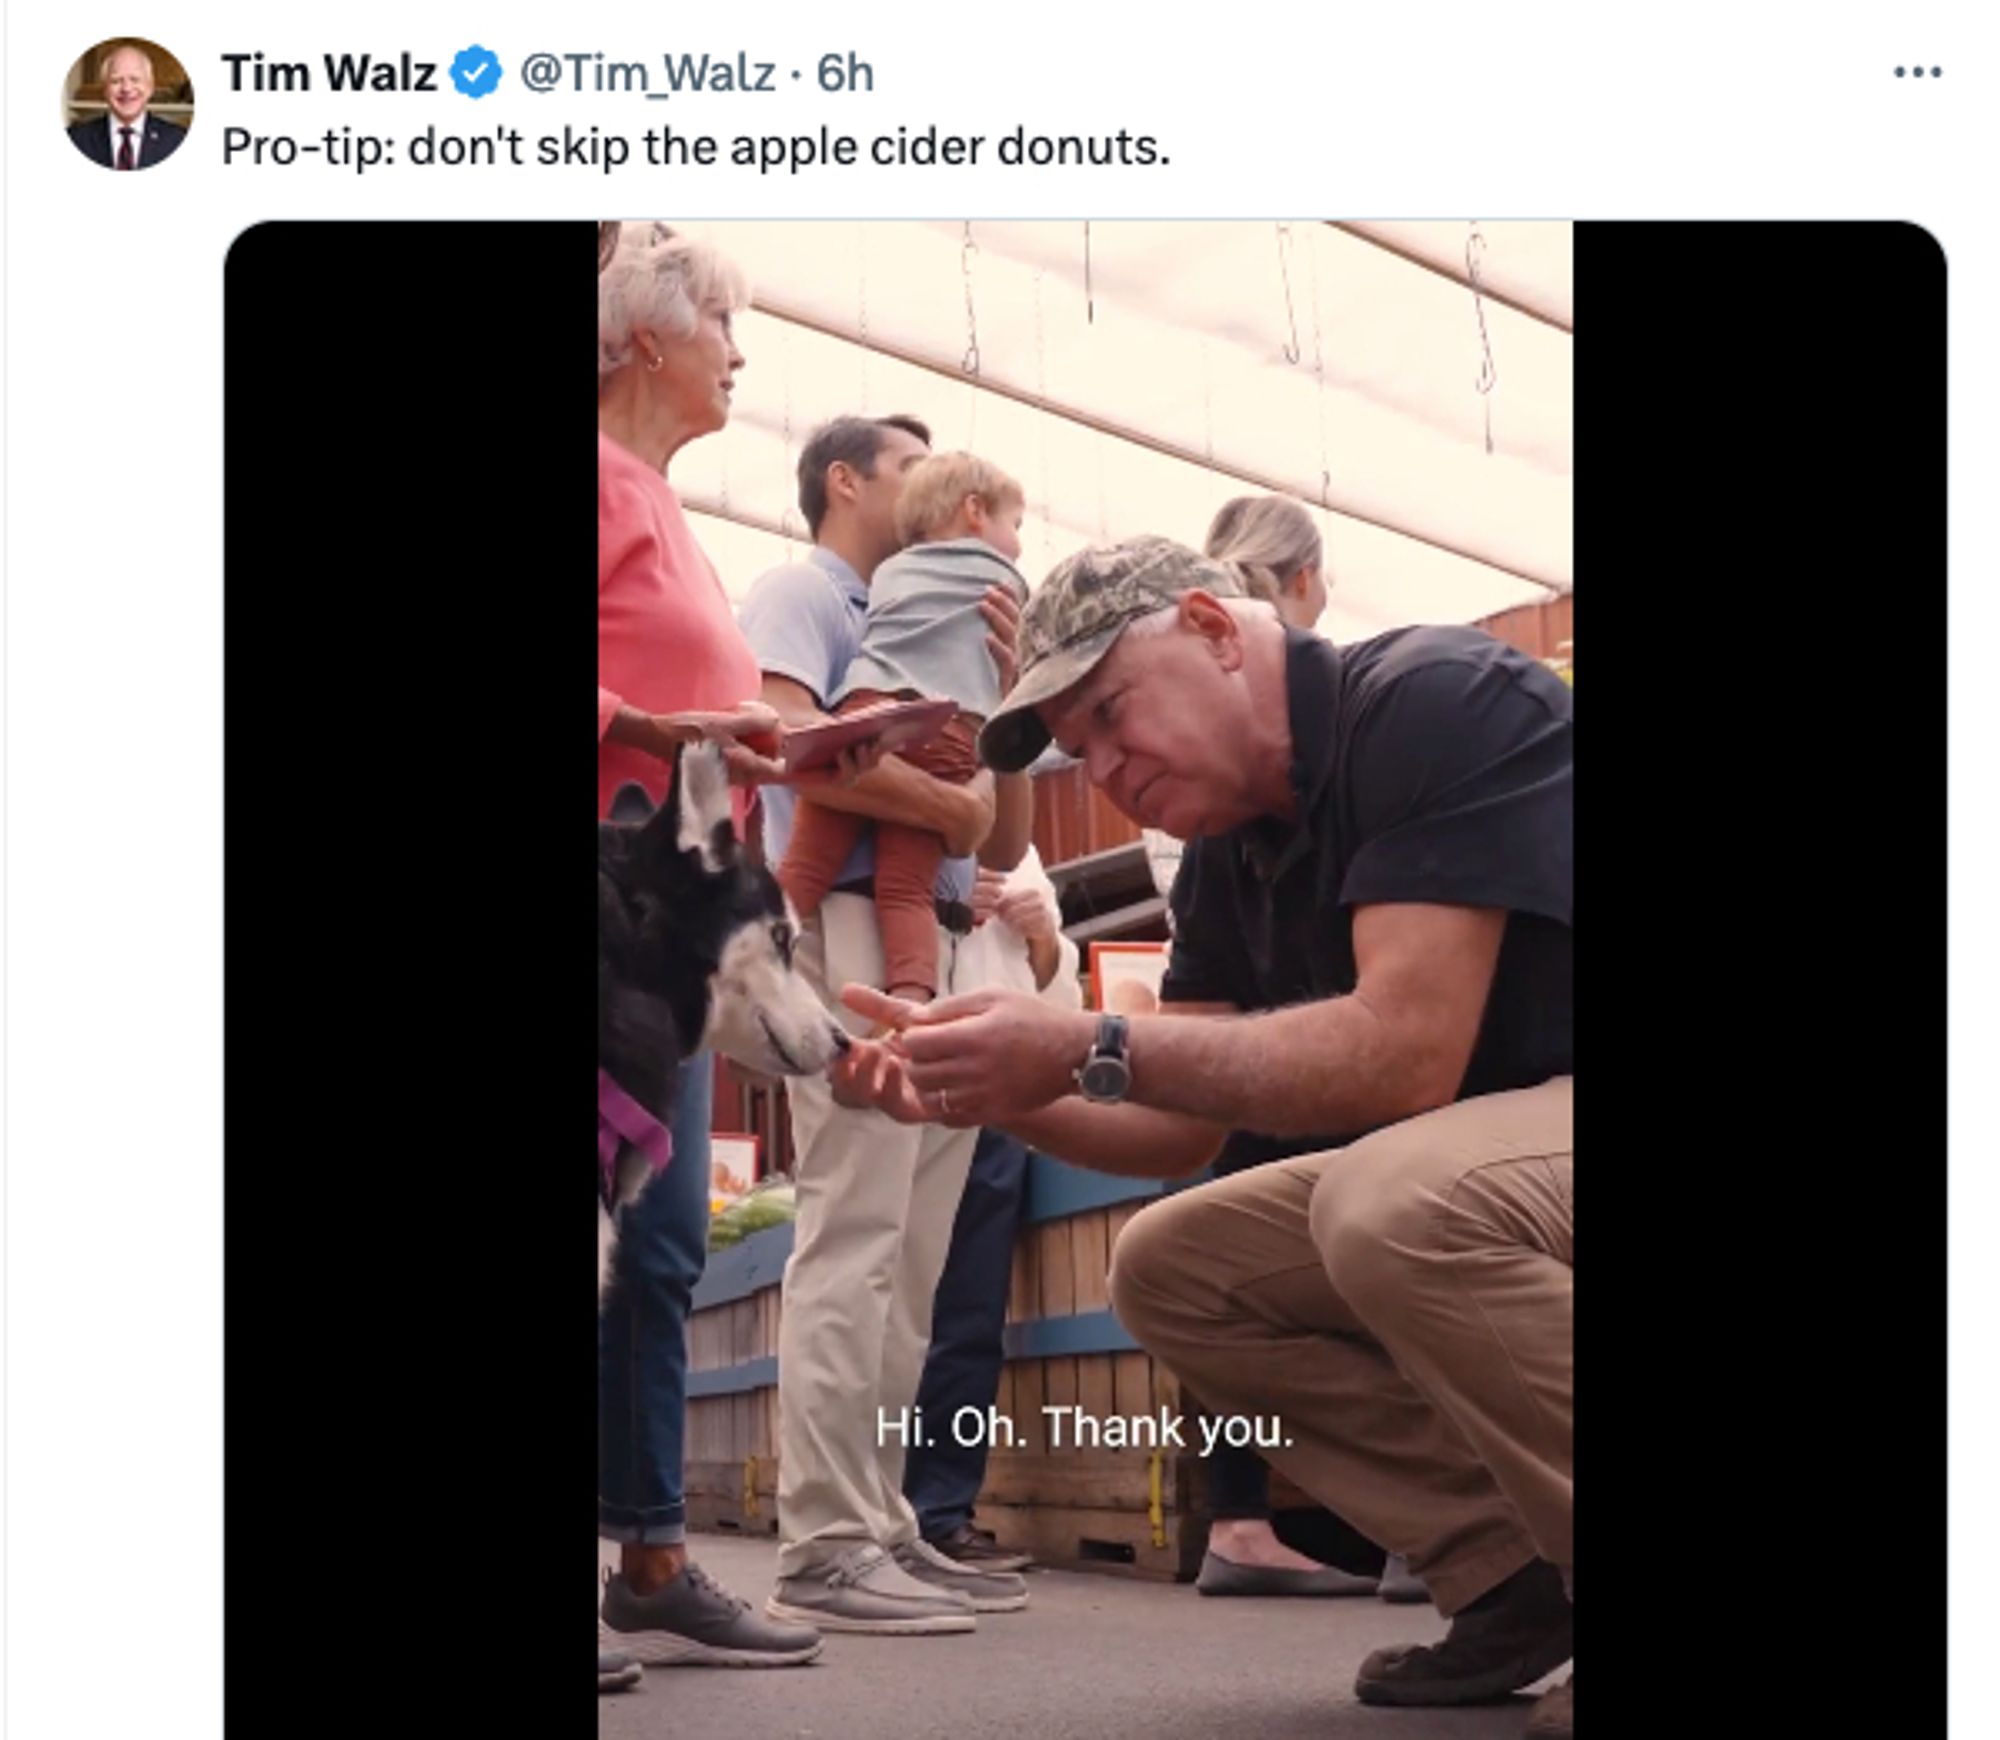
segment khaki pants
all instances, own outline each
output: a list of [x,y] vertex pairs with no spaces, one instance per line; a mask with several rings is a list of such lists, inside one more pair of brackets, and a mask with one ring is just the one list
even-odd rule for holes
[[1386,1549],[1403,1555],[1449,1616],[1539,1555],[1569,1572],[1572,1558],[1572,1078],[1474,1099],[1400,1123],[1337,1151],[1276,1162],[1161,1200],[1132,1219],[1117,1242],[1110,1287],[1116,1312],[1133,1335],[1218,1411],[1279,1418],[1287,1447],[1263,1451],[1275,1467]]
[[[893,1421],[915,1403],[929,1336],[933,1301],[978,1131],[901,1125],[880,1112],[836,1106],[824,1077],[798,1077],[787,1084],[798,1160],[795,1246],[783,1282],[779,1361],[779,1577],[798,1575],[855,1543],[873,1542],[892,1549],[917,1535],[916,1518],[901,1491],[905,1446],[898,1435],[878,1433],[878,1411]],[[883,960],[874,904],[858,896],[834,893],[805,927],[795,956],[802,972],[855,1033],[869,1024],[838,1006],[838,991],[847,981],[879,985]],[[939,929],[938,995],[970,987],[957,984],[957,938]]]

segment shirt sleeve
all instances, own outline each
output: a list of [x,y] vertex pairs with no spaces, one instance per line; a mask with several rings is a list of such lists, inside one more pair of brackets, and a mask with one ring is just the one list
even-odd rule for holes
[[[636,563],[645,572],[656,559],[656,542],[642,495],[628,479],[599,468],[599,587],[600,599],[621,571]],[[622,696],[599,684],[598,739],[602,742],[623,701]]]
[[738,622],[763,674],[785,677],[803,685],[823,710],[845,666],[844,602],[825,574],[809,565],[794,565],[773,570],[757,581],[739,611]]
[[1190,842],[1184,850],[1169,897],[1171,940],[1161,990],[1161,1003],[1218,1003],[1246,1009],[1253,1002],[1241,981],[1243,949],[1233,934],[1233,908],[1221,863],[1210,861],[1229,846],[1221,843],[1211,850],[1205,842]]
[[1080,955],[1076,943],[1062,931],[1059,897],[1034,848],[1031,844],[1022,860],[1007,876],[1003,884],[1003,893],[1030,891],[1036,893],[1055,914],[1058,961],[1054,972],[1046,985],[1039,987],[1035,994],[1043,1002],[1068,1012],[1082,1009],[1082,996],[1079,975]]
[[1070,1012],[1081,1011],[1083,1004],[1080,976],[1080,954],[1075,942],[1059,930],[1056,937],[1059,958],[1055,972],[1045,986],[1040,987],[1036,994],[1042,1001],[1056,1008]]
[[1340,894],[1348,907],[1388,902],[1449,904],[1533,913],[1567,925],[1572,921],[1573,788],[1570,690],[1523,655],[1433,661],[1400,676],[1357,721],[1348,768],[1348,801],[1359,841]]
[[604,592],[621,570],[636,562],[648,570],[658,560],[654,533],[644,498],[631,479],[599,470],[599,591]]

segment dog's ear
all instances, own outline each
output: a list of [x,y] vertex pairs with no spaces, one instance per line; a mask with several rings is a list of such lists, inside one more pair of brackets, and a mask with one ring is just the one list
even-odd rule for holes
[[619,787],[613,798],[607,819],[615,823],[626,825],[644,824],[654,813],[654,806],[644,787],[636,782],[627,782]]
[[673,812],[677,847],[683,852],[696,852],[705,871],[720,872],[737,855],[738,845],[734,827],[727,768],[720,750],[714,744],[702,743],[685,747],[678,753],[674,785],[668,808]]

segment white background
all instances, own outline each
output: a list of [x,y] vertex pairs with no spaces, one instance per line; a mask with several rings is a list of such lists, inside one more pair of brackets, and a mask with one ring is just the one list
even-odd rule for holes
[[[231,237],[264,217],[939,216],[1767,217],[1911,218],[1934,231],[1951,267],[1954,1080],[1990,1076],[1995,1022],[1973,990],[1995,965],[1992,834],[1975,747],[1990,740],[1990,683],[1971,661],[1995,640],[1993,517],[1996,271],[1991,80],[1958,6],[1276,6],[1248,0],[1192,12],[1018,0],[1004,7],[740,7],[412,5],[32,4],[7,5],[6,72],[7,1680],[10,1733],[215,1735],[221,1711],[221,283]],[[1155,132],[1173,159],[1170,170],[849,172],[788,183],[737,171],[378,171],[224,169],[219,144],[226,123],[308,136],[325,127],[644,125],[660,120],[722,132],[945,121],[961,131]],[[1994,1321],[1994,1265],[1972,1244],[2000,1202],[1964,1097],[1953,1108],[1954,1656],[1985,1651],[1997,1603],[1963,1571],[1995,1537],[1992,1395],[1970,1325]],[[196,78],[195,131],[176,159],[140,177],[105,174],[75,153],[58,124],[63,71],[93,41],[131,29],[171,47]],[[452,297],[507,293],[501,262],[472,262],[460,287],[370,286],[436,334],[434,381],[322,379],[310,330],[291,333],[267,362],[296,392],[297,424],[272,430],[311,475],[311,406],[327,393],[378,394],[385,416],[430,415],[450,438],[452,369],[506,364],[453,351]],[[738,47],[809,75],[779,98],[534,98],[514,77],[525,53],[603,50],[620,58]],[[493,98],[227,95],[220,53],[315,61],[322,50],[409,50],[440,63],[475,39],[500,55],[509,77]],[[873,97],[812,97],[818,54],[852,48],[875,67]],[[428,1649],[423,1617],[395,1606],[352,1636],[355,1649]],[[322,538],[339,516],[304,489],[297,535]],[[1843,296],[1837,256],[1798,296]],[[1941,82],[1897,80],[1890,69],[1919,60],[1945,68]],[[1744,1541],[1739,1571],[1750,1580],[1782,1575]],[[1910,681],[1929,681],[1930,639],[1909,644]],[[384,1552],[410,1544],[413,1521],[385,1522]],[[1893,586],[1872,575],[1813,577],[1809,585]],[[1875,1399],[1927,1416],[1933,1397]],[[114,464],[145,431],[146,464]],[[137,1573],[116,1595],[106,1580],[120,1561]],[[268,584],[285,587],[284,551],[272,551]]]

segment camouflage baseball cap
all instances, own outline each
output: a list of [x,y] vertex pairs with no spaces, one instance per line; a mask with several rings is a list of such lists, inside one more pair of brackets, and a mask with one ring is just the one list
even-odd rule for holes
[[1229,567],[1160,536],[1141,536],[1113,545],[1088,548],[1057,564],[1023,610],[1018,637],[1018,680],[978,734],[980,760],[1002,772],[1019,771],[1033,762],[1051,740],[1035,709],[1081,682],[1107,654],[1128,623],[1175,604],[1187,591],[1202,590],[1217,596],[1242,596],[1244,590]]

